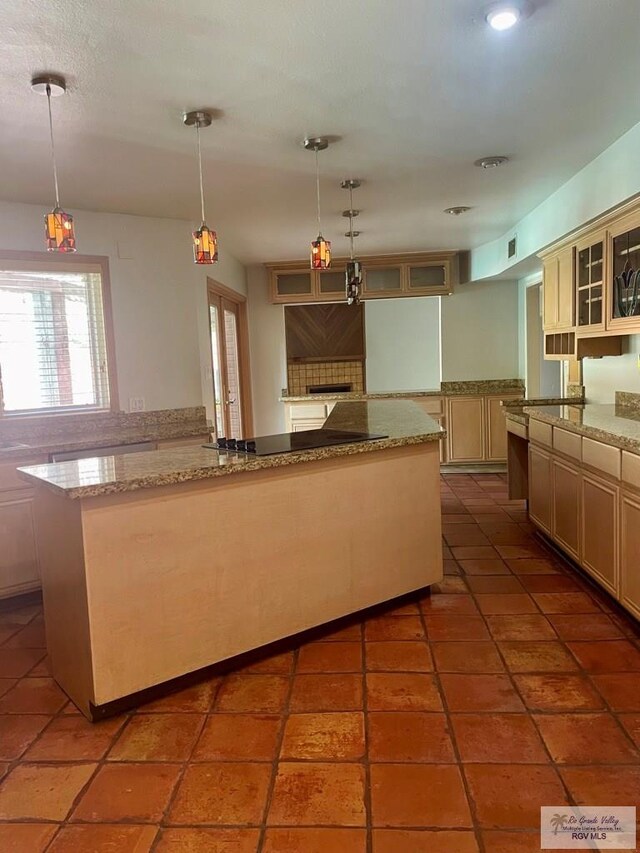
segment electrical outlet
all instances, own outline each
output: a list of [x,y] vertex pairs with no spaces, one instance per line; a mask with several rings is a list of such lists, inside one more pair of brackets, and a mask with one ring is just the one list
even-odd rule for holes
[[145,399],[142,397],[129,397],[129,408],[130,412],[140,412],[145,411]]

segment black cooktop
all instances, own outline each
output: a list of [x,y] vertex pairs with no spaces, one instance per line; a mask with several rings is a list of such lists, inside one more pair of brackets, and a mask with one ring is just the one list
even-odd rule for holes
[[229,439],[221,437],[214,443],[203,445],[203,447],[216,450],[238,452],[261,456],[272,455],[306,450],[343,444],[387,438],[386,435],[330,429],[315,429],[305,431],[279,434],[242,440]]

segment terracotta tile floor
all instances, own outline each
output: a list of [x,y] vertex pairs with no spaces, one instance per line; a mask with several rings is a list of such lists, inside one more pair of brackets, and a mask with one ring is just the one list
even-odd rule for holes
[[0,795],[0,853],[406,853],[529,853],[538,849],[539,806],[565,804],[640,805],[640,626],[535,538],[521,503],[509,503],[503,475],[455,475],[442,477],[446,577],[433,592],[279,654],[144,705],[132,713],[92,726],[79,715],[47,674],[42,616],[39,606],[0,612]]

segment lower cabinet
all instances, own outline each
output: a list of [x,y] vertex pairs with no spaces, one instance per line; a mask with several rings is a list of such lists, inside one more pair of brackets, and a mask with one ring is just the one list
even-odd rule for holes
[[621,539],[621,586],[620,601],[640,619],[640,495],[635,495],[629,492],[623,491],[621,497],[621,517],[620,521]]
[[40,585],[40,580],[37,554],[33,505],[33,491],[28,488],[24,490],[14,490],[0,493],[0,599],[37,589]]
[[550,454],[529,443],[529,514],[533,521],[547,533],[551,533],[552,500],[551,459]]
[[581,476],[578,468],[553,458],[552,465],[553,510],[551,533],[565,551],[569,553],[576,561],[580,562],[580,546],[581,530],[580,526],[581,512]]
[[640,456],[625,452],[612,445],[532,419],[529,423],[528,480],[529,514],[532,522],[549,536],[552,540],[628,610],[640,619]]
[[448,462],[469,462],[484,461],[484,435],[485,429],[484,406],[483,397],[453,397],[448,400],[447,422],[448,436]]
[[501,403],[504,399],[519,399],[522,395],[509,395],[504,394],[492,396],[449,397],[447,408],[448,450],[447,462],[456,463],[491,462],[507,462],[507,436],[506,421]]
[[[618,512],[620,488],[590,473],[582,473],[582,513],[581,550],[583,567],[612,594],[616,596],[619,586],[619,570],[618,541],[619,537]],[[637,553],[640,561],[640,538]],[[640,506],[637,521],[640,525]]]

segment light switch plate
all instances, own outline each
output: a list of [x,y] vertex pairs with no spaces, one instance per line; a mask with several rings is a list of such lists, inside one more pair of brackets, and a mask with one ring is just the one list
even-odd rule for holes
[[142,397],[129,397],[129,412],[140,412],[145,411],[145,399]]

